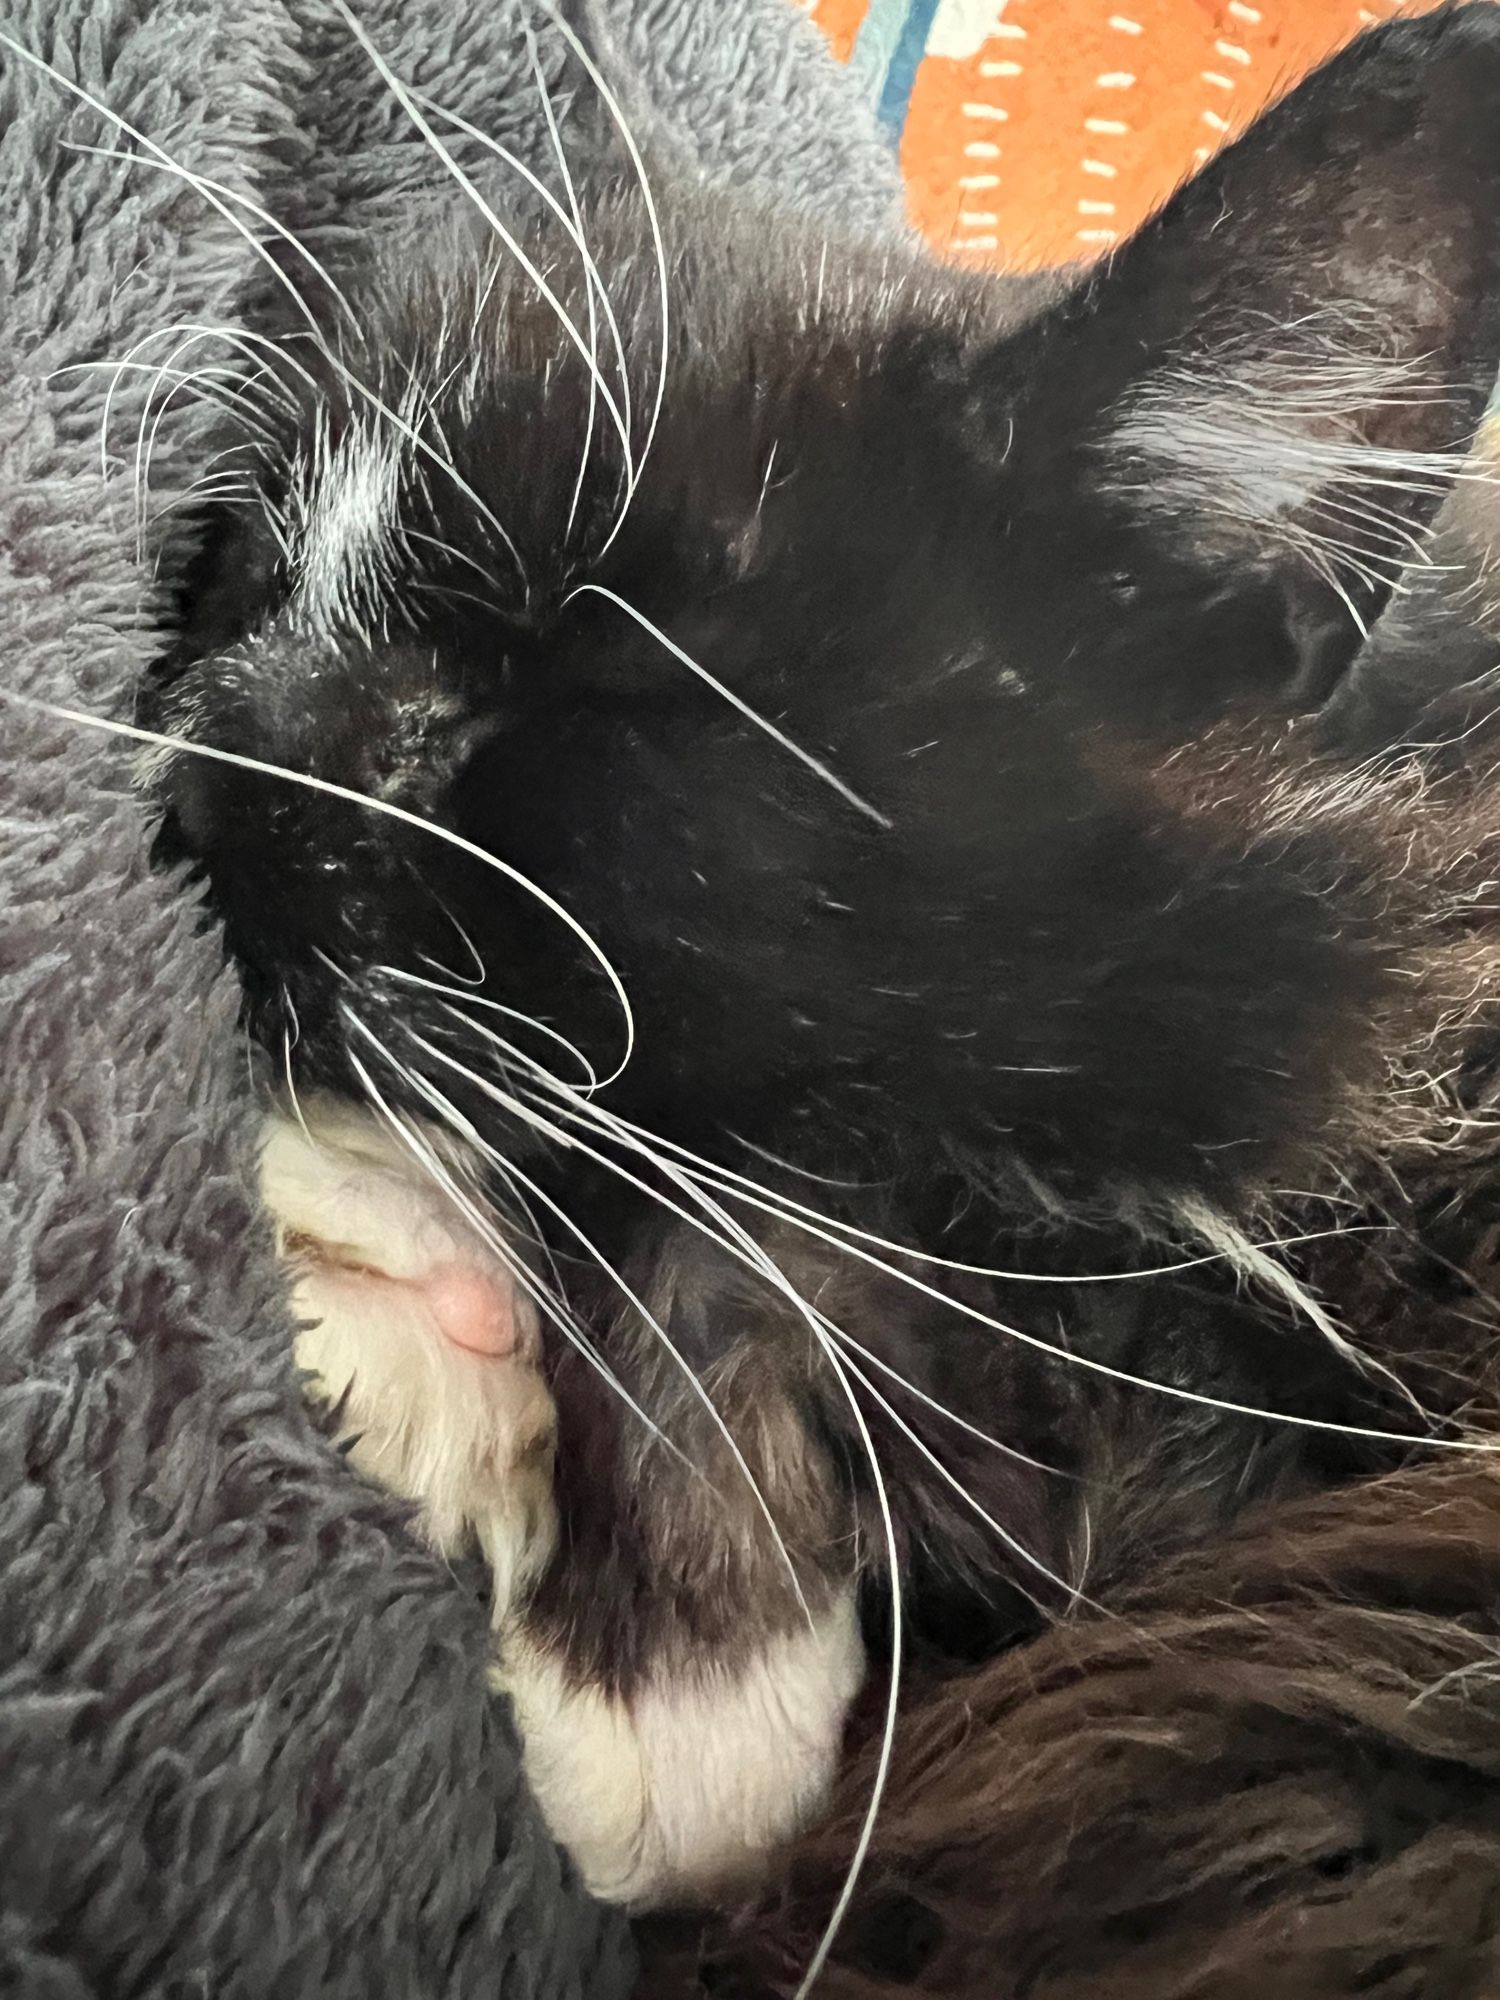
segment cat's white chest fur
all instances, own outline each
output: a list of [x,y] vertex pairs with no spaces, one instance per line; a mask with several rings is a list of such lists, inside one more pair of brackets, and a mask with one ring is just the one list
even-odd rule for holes
[[[268,1120],[262,1156],[262,1190],[294,1278],[295,1305],[307,1321],[296,1355],[340,1413],[353,1461],[371,1477],[419,1504],[428,1538],[448,1554],[475,1540],[492,1569],[497,1650],[494,1679],[513,1699],[531,1784],[556,1836],[570,1849],[594,1892],[634,1907],[662,1906],[757,1874],[769,1854],[819,1809],[835,1771],[845,1715],[864,1671],[852,1586],[804,1626],[730,1662],[709,1658],[650,1674],[625,1699],[570,1675],[563,1658],[527,1632],[526,1587],[551,1555],[557,1534],[551,1484],[556,1415],[540,1367],[539,1292],[452,1156],[421,1133],[399,1134],[351,1111],[315,1108],[304,1118]],[[441,1190],[433,1165],[455,1185]]]

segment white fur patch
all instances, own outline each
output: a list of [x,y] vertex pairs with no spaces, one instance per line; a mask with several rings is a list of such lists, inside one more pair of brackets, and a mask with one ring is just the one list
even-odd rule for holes
[[389,580],[399,528],[398,514],[403,466],[403,439],[393,427],[355,425],[331,452],[321,453],[308,483],[313,502],[308,510],[298,558],[297,612],[312,628],[326,631],[355,618],[360,605],[368,606]]
[[757,1876],[770,1852],[790,1838],[822,1806],[835,1772],[847,1710],[863,1679],[863,1654],[852,1590],[813,1624],[771,1641],[743,1667],[731,1672],[706,1661],[695,1671],[652,1682],[627,1702],[569,1682],[556,1657],[540,1651],[515,1630],[504,1632],[496,1684],[511,1695],[523,1738],[527,1776],[557,1839],[571,1851],[595,1895],[636,1908],[660,1907]]
[[[518,1580],[546,1556],[552,1537],[551,1456],[555,1417],[537,1362],[539,1339],[534,1312],[486,1244],[398,1142],[367,1118],[309,1107],[307,1128],[278,1115],[268,1122],[262,1154],[262,1189],[294,1278],[294,1304],[310,1323],[297,1339],[297,1358],[331,1402],[344,1397],[343,1431],[355,1438],[350,1456],[369,1476],[422,1506],[425,1530],[438,1548],[452,1552],[472,1532],[495,1572],[496,1599],[507,1604]],[[458,1266],[504,1292],[515,1318],[516,1346],[511,1354],[477,1354],[457,1347],[444,1334],[422,1283],[426,1275]]]
[[1187,512],[1199,531],[1219,526],[1255,547],[1287,547],[1330,580],[1347,575],[1389,584],[1423,550],[1401,513],[1404,496],[1442,493],[1462,470],[1462,454],[1385,448],[1368,436],[1382,415],[1444,404],[1448,397],[1421,362],[1391,353],[1389,332],[1352,311],[1342,319],[1311,320],[1279,336],[1273,331],[1164,366],[1138,388],[1117,412],[1105,443],[1111,466],[1107,485],[1149,509]]

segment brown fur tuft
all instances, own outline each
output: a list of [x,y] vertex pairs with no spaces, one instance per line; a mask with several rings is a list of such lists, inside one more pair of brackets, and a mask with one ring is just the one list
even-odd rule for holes
[[[1500,1477],[1488,1463],[1469,1461],[1403,1473],[1266,1514],[1224,1541],[1166,1566],[1102,1615],[1081,1618],[983,1668],[931,1687],[903,1723],[896,1773],[857,1898],[819,1991],[830,2000],[873,2000],[897,1990],[961,2000],[1353,2000],[1487,2000],[1500,1985]],[[839,1887],[873,1774],[869,1749],[853,1756],[829,1822],[801,1847],[782,1890],[714,1931],[658,1931],[643,1993],[778,1998],[795,1991]]]

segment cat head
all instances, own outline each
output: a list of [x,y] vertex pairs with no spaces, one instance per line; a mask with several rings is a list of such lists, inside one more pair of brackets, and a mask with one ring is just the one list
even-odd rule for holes
[[1351,817],[1265,805],[1260,746],[1339,689],[1465,458],[1500,355],[1500,19],[1481,5],[1375,31],[1286,99],[1098,268],[1038,303],[898,252],[842,247],[694,194],[607,192],[502,242],[499,192],[456,193],[452,226],[379,251],[262,385],[251,431],[265,504],[217,527],[192,580],[193,611],[156,703],[165,730],[243,763],[171,753],[156,773],[170,846],[204,868],[265,1046],[296,1082],[479,1131],[511,1162],[552,1156],[570,1140],[548,1077],[605,1084],[590,1101],[685,1147],[721,1152],[734,1134],[827,1173],[853,1160],[894,1173],[1005,1158],[1083,1200],[1107,1189],[1223,1190],[1328,1145],[1344,1102],[1385,1072],[1375,1024],[1399,986],[1378,886],[1350,882]]

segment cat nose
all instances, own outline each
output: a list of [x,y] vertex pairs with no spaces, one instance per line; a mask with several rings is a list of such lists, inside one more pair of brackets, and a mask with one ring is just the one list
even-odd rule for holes
[[[405,645],[370,652],[346,649],[294,627],[276,627],[193,666],[168,689],[161,702],[166,728],[181,745],[167,757],[156,789],[184,851],[205,859],[230,836],[243,845],[257,838],[300,869],[307,857],[309,829],[324,828],[343,844],[371,833],[371,814],[385,806],[431,818],[440,810],[458,763],[470,753],[475,726],[469,707],[447,684],[431,653]],[[362,814],[356,799],[373,802]]]

